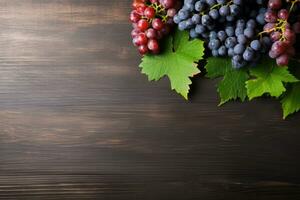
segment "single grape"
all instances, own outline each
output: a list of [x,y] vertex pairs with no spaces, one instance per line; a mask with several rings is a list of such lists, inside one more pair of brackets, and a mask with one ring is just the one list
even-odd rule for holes
[[218,32],[217,35],[220,41],[224,42],[226,40],[227,36],[226,32],[222,30]]
[[230,6],[230,11],[231,15],[236,16],[240,13],[240,8],[235,4],[231,5]]
[[149,50],[147,46],[145,45],[140,45],[138,48],[140,54],[143,55],[149,52]]
[[194,30],[196,29],[190,29],[190,36],[191,38],[195,38],[199,37],[199,34]]
[[149,28],[151,29],[146,30],[145,35],[146,33],[147,38],[151,39],[155,39],[157,37],[157,33],[156,30],[153,29],[153,28]]
[[245,50],[245,46],[242,44],[237,44],[234,48],[234,52],[235,54],[239,54],[239,55],[243,54],[243,53]]
[[284,54],[282,55],[277,58],[276,57],[276,61],[277,65],[281,66],[285,66],[288,65],[289,61],[289,55],[288,54]]
[[184,20],[186,20],[189,16],[189,11],[181,9],[178,13],[178,16],[181,21]]
[[130,21],[133,23],[137,23],[141,18],[141,17],[136,11],[132,11],[130,14]]
[[211,31],[209,34],[209,38],[212,39],[217,39],[218,38],[218,34],[214,31]]
[[242,29],[245,28],[246,23],[245,22],[243,19],[239,19],[241,20],[237,20],[236,27],[241,27]]
[[272,9],[277,10],[275,9],[280,9],[282,7],[282,3],[281,0],[269,0],[268,5],[269,8]]
[[181,21],[178,25],[178,29],[182,31],[186,29],[187,29],[186,21]]
[[250,47],[247,47],[243,54],[243,58],[244,60],[249,62],[252,61],[253,61],[255,55],[255,51]]
[[251,19],[247,21],[246,26],[248,28],[255,29],[256,28],[256,24],[255,20]]
[[222,16],[226,16],[229,15],[230,11],[230,8],[227,6],[226,5],[222,6],[219,10],[219,14]]
[[234,36],[235,35],[234,28],[231,26],[227,26],[225,29],[226,34],[230,37]]
[[195,29],[196,33],[200,34],[204,33],[206,29],[205,28],[203,25],[197,24],[199,25],[196,25]]
[[136,37],[137,41],[136,41],[138,45],[140,45],[147,44],[148,40],[145,34],[146,33],[141,33],[137,36]]
[[236,54],[234,54],[234,49],[233,48],[229,48],[227,53],[228,55],[228,56],[232,57]]
[[286,46],[287,47],[285,42],[279,41],[275,41],[277,42],[274,42],[271,48],[272,51],[276,53],[276,55],[278,55],[282,54],[285,50]]
[[152,27],[157,30],[161,30],[162,29],[164,25],[161,19],[157,18],[153,19],[152,23]]
[[218,54],[221,56],[226,56],[227,52],[227,50],[225,46],[221,46],[218,50]]
[[238,69],[243,67],[247,64],[246,61],[244,61],[241,55],[236,55],[232,57],[232,64],[235,69]]
[[288,43],[292,45],[294,44],[296,39],[296,35],[294,31],[290,29],[285,29],[284,33],[283,34],[284,37]]
[[171,17],[171,18],[175,16],[177,12],[175,8],[171,8],[167,10],[167,16]]
[[276,12],[275,11],[271,11],[271,10],[265,13],[265,21],[271,23],[275,23],[276,22],[278,18]]
[[217,39],[213,39],[208,43],[208,47],[212,50],[215,50],[219,48],[221,44],[221,42]]
[[244,30],[244,34],[248,39],[249,37],[249,39],[254,37],[255,33],[253,28],[249,28],[249,27]]
[[201,16],[198,14],[194,14],[192,18],[193,23],[195,24],[199,24],[201,21]]
[[266,22],[264,16],[265,18],[265,14],[263,13],[259,13],[261,14],[257,15],[256,20],[260,25],[264,25]]
[[237,39],[234,37],[228,37],[225,42],[226,49],[227,48],[233,48],[237,43]]
[[202,12],[205,8],[205,3],[202,1],[197,1],[195,4],[195,10],[198,12]]
[[254,40],[250,43],[250,47],[256,51],[259,51],[261,48],[261,44],[259,40]]
[[210,16],[208,15],[203,15],[201,19],[201,23],[204,25],[210,25],[212,22],[212,20]]
[[209,11],[209,16],[213,19],[215,20],[219,18],[219,13],[217,9],[213,9]]
[[155,17],[155,12],[154,8],[150,7],[147,7],[144,12],[144,14],[147,18],[151,19]]
[[142,19],[138,21],[137,26],[140,31],[144,31],[148,29],[149,25],[148,21],[144,19]]
[[149,50],[154,51],[155,51],[155,52],[159,50],[159,46],[158,41],[154,39],[150,39],[148,42],[148,45],[147,46]]
[[238,42],[238,43],[242,44],[246,44],[248,40],[247,39],[245,35],[241,34],[240,35],[239,34],[237,38]]
[[280,19],[287,20],[289,17],[289,11],[286,9],[281,9],[278,13],[278,18]]
[[241,27],[237,27],[235,30],[235,35],[238,36],[239,35],[244,34],[244,29]]
[[161,2],[161,3],[166,9],[174,7],[175,3],[175,0],[163,0],[159,2]]
[[137,29],[133,29],[131,32],[132,39],[133,38],[134,38],[141,32]]

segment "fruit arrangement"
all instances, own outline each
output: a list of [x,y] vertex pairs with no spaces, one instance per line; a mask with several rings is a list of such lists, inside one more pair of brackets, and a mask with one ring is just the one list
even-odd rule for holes
[[190,78],[201,72],[206,73],[206,77],[211,78],[224,77],[217,86],[222,105],[231,100],[251,100],[260,96],[276,98],[280,100],[284,113],[284,118],[291,114],[300,110],[300,68],[299,48],[300,40],[300,0],[168,0],[135,0],[132,5],[133,9],[130,15],[130,19],[133,24],[132,38],[135,45],[143,56],[141,65],[142,73],[146,74],[150,80],[158,80],[166,75],[171,83],[171,87],[184,97],[188,99],[189,86],[192,82]]

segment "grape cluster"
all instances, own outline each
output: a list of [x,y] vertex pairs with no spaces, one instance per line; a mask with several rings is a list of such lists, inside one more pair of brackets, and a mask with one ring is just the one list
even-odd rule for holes
[[208,39],[209,35],[209,32],[214,30],[220,28],[219,25],[226,22],[234,21],[241,12],[241,7],[242,1],[237,0],[233,1],[219,0],[184,0],[184,6],[179,10],[178,14],[174,16],[174,22],[178,24],[178,28],[181,30],[189,30],[192,38],[200,37]]
[[[266,52],[270,47],[270,42],[269,37],[258,37],[259,32],[265,24],[265,16],[266,10],[263,5],[266,4],[266,0],[196,0],[185,0],[183,6],[174,17],[174,22],[177,23],[180,30],[188,30],[191,38],[202,38],[208,42],[208,48],[210,49],[213,56],[228,56],[232,58],[232,63],[234,68],[241,68],[249,63],[253,63],[257,61],[261,54]],[[256,8],[260,6],[260,10]]]
[[265,20],[267,23],[264,27],[264,31],[261,33],[268,35],[272,41],[272,46],[269,52],[269,57],[276,59],[277,65],[288,65],[290,57],[295,56],[295,50],[294,46],[296,41],[296,34],[300,32],[300,0],[285,0],[287,1],[279,0],[269,0],[267,6],[267,11],[265,14]]
[[160,50],[159,41],[163,36],[168,35],[173,24],[173,18],[177,12],[178,8],[180,8],[180,1],[176,0],[134,0],[132,6],[133,10],[130,14],[130,20],[133,25],[133,29],[131,35],[133,40],[133,44],[138,47],[139,52],[143,55],[149,53],[157,54]]

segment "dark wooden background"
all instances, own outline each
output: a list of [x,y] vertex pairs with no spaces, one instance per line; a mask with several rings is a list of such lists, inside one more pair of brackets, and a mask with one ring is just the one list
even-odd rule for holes
[[131,43],[129,34],[131,28],[128,22],[128,14],[130,10],[130,0],[0,0],[0,199],[45,200],[51,199],[160,200],[211,200],[224,199],[233,200],[300,199],[300,145],[300,114],[283,121],[279,103],[271,100],[259,100],[249,103],[230,103],[221,108],[217,107],[218,101],[214,81],[195,78],[191,100],[188,102],[170,90],[169,81],[165,79],[157,83],[148,83],[146,77],[138,69],[139,57]]

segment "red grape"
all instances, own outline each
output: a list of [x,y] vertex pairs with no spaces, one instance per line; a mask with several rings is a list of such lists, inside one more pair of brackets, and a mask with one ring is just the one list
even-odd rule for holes
[[134,38],[141,32],[139,30],[135,29],[134,28],[131,32],[132,39],[133,38]]
[[271,41],[272,40],[274,42],[280,39],[281,37],[281,33],[277,31],[273,32],[270,34]]
[[142,19],[138,21],[137,26],[138,27],[140,31],[144,31],[148,29],[149,25],[149,22],[147,20],[143,19]]
[[132,41],[133,45],[135,46],[139,46],[137,37],[134,37]]
[[271,51],[275,52],[276,55],[278,55],[282,54],[285,50],[285,49],[287,46],[285,42],[279,41],[275,41],[277,42],[274,42],[271,48]]
[[280,55],[278,54],[274,51],[270,50],[272,51],[269,51],[269,54],[268,54],[270,58],[273,58],[274,59],[278,57]]
[[282,7],[282,3],[281,0],[269,0],[268,5],[269,8],[276,10],[276,9],[280,9]]
[[284,54],[282,55],[277,58],[276,57],[276,61],[277,65],[281,66],[285,66],[288,65],[289,61],[289,55],[288,54]]
[[131,22],[135,23],[139,21],[141,17],[140,16],[136,11],[132,11],[130,14],[130,18]]
[[147,45],[140,45],[138,48],[140,54],[143,55],[147,53],[148,53],[149,49],[148,49]]
[[266,22],[273,23],[277,21],[277,16],[276,12],[273,11],[269,11],[265,13],[265,20]]
[[296,39],[296,36],[294,32],[290,29],[286,29],[283,34],[284,38],[285,36],[286,42],[287,40],[290,44],[294,44],[294,43]]
[[138,45],[147,44],[148,40],[145,34],[146,33],[140,33],[137,37],[136,35],[137,43]]
[[148,43],[148,49],[155,52],[159,50],[159,45],[157,41],[158,40],[153,39],[150,39]]
[[273,29],[275,28],[276,24],[274,23],[268,23],[264,26],[263,30],[267,32],[269,32]]
[[166,8],[168,9],[169,8],[174,7],[175,3],[175,1],[173,0],[161,0],[161,4]]
[[146,32],[145,31],[146,35],[149,39],[153,39],[157,37],[157,33],[156,30],[152,29],[154,28],[149,28]]
[[157,18],[153,19],[152,23],[152,27],[157,30],[161,30],[162,29],[164,25],[161,19]]
[[144,12],[144,14],[147,18],[151,19],[155,17],[155,12],[154,8],[150,7],[147,7]]
[[146,8],[146,5],[144,4],[140,5],[136,8],[136,10],[140,15],[143,15]]
[[177,9],[172,8],[167,10],[167,15],[170,17],[174,17],[175,16],[177,11],[175,10]]
[[285,20],[287,20],[289,16],[289,11],[286,9],[281,9],[278,13],[278,18]]

